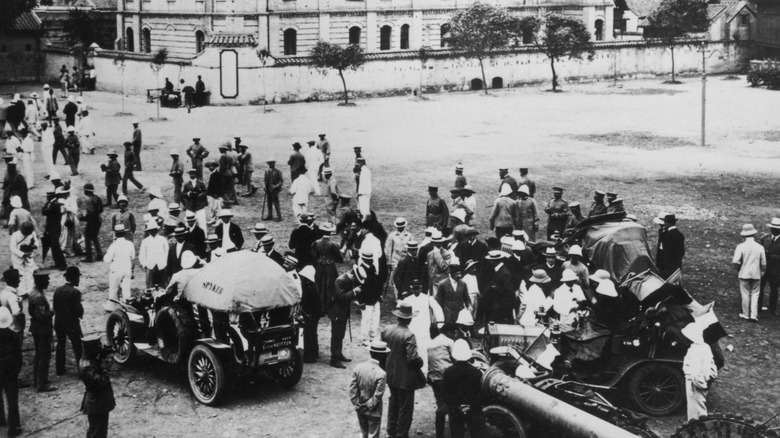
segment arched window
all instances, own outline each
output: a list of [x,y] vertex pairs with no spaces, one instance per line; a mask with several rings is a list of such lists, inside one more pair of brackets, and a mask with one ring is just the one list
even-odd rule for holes
[[599,19],[595,21],[595,37],[596,41],[600,41],[604,40],[604,24],[603,20]]
[[390,25],[386,25],[381,27],[380,32],[380,50],[390,50],[391,46],[392,29]]
[[204,50],[205,36],[204,32],[200,30],[199,30],[195,32],[196,48],[196,53],[198,53]]
[[145,53],[151,53],[151,32],[149,28],[144,28],[142,31],[142,41],[141,43],[142,47],[142,51]]
[[533,36],[533,31],[529,29],[523,29],[522,32],[522,44],[532,44],[533,42],[534,34]]
[[134,50],[134,33],[132,28],[127,28],[126,30],[125,41],[125,50],[131,52],[135,51]]
[[403,49],[409,49],[409,33],[410,27],[407,23],[401,26],[400,48]]
[[440,26],[440,47],[444,48],[448,46],[447,39],[449,36],[449,32],[451,27],[450,24],[446,23]]
[[349,44],[352,45],[360,45],[361,35],[361,28],[357,26],[354,26],[349,29]]
[[294,28],[289,28],[284,31],[284,55],[292,56],[297,54],[297,32]]

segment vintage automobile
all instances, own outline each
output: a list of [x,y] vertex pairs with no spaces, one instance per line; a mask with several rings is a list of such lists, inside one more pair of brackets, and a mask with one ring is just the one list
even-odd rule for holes
[[279,265],[262,254],[248,251],[230,253],[207,265],[191,278],[181,293],[181,299],[174,302],[170,295],[162,295],[157,291],[150,291],[125,303],[114,303],[120,307],[109,314],[106,324],[107,336],[115,351],[114,358],[116,363],[128,365],[140,350],[171,364],[185,367],[191,391],[199,403],[214,405],[221,403],[229,386],[247,378],[257,377],[261,372],[287,387],[296,386],[302,375],[302,332],[298,315],[301,296],[299,286]]

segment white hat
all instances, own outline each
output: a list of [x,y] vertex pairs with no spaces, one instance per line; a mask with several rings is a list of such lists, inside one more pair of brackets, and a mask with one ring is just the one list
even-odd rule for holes
[[70,102],[74,102],[74,96],[72,95],[68,95],[67,97],[67,101]]
[[117,233],[124,233],[126,230],[124,225],[120,223],[114,226],[114,232]]
[[658,216],[654,218],[653,219],[653,223],[660,225],[664,224],[664,219],[669,213],[665,211],[661,212],[660,212]]
[[443,237],[441,231],[434,229],[434,230],[431,235],[431,239],[435,241],[436,240],[442,241],[441,240]]
[[611,275],[608,271],[601,269],[596,270],[593,274],[589,276],[589,279],[596,282],[600,282],[602,281],[611,279]]
[[219,212],[218,217],[222,218],[223,217],[233,217],[231,210],[227,209],[221,209]]
[[184,251],[181,256],[181,267],[184,269],[189,269],[193,267],[197,261],[197,257],[190,251]]
[[772,217],[771,223],[766,225],[770,228],[774,228],[776,229],[780,228],[780,218],[776,217],[774,217],[773,219]]
[[196,216],[195,212],[191,211],[187,210],[189,211],[186,211],[185,216],[186,221],[191,221],[196,220]]
[[157,230],[159,230],[159,225],[156,220],[151,220],[146,223],[146,231]]
[[507,184],[505,183],[501,185],[500,192],[500,196],[508,196],[512,194],[512,190],[510,186]]
[[128,199],[125,195],[121,195],[116,199],[117,204],[121,202],[129,203]]
[[512,243],[512,251],[522,251],[526,250],[526,246],[522,241],[518,240],[517,240]]
[[315,268],[310,265],[306,265],[308,266],[304,266],[299,272],[299,275],[313,282],[315,281]]
[[576,274],[573,270],[569,269],[565,269],[562,274],[561,279],[562,282],[575,281],[579,280]]
[[408,224],[407,223],[406,219],[402,217],[398,217],[394,222],[394,226],[398,228],[403,227],[404,227]]
[[697,322],[693,322],[685,326],[681,331],[683,335],[689,339],[692,343],[697,344],[704,344],[703,331]]
[[11,197],[10,202],[11,207],[16,208],[22,208],[22,201],[20,197],[16,195],[15,195]]
[[741,231],[740,235],[744,237],[753,236],[759,232],[756,230],[752,224],[744,224]]
[[521,185],[518,189],[518,192],[526,194],[526,195],[530,195],[530,191],[528,186],[524,184],[525,185]]
[[568,255],[572,256],[573,255],[582,256],[582,248],[578,245],[574,244],[576,245],[573,245],[569,248]]
[[472,357],[472,352],[469,346],[467,341],[464,339],[459,339],[454,342],[451,354],[452,358],[456,361],[469,361]]
[[174,155],[178,156],[180,155],[177,149],[173,148],[170,151],[169,155],[173,156]]
[[49,84],[44,84],[43,89],[48,89],[50,88]]
[[148,188],[147,192],[148,194],[157,198],[162,198],[162,195],[161,190],[159,186],[152,186]]
[[599,294],[613,298],[618,296],[615,286],[613,282],[607,279],[600,281],[598,287],[597,285],[596,292]]
[[133,118],[132,124],[139,124],[140,122],[141,121],[137,118],[135,118],[134,120]]
[[465,223],[466,215],[465,209],[459,208],[453,212],[451,216],[452,216],[460,220],[460,221]]
[[13,321],[13,318],[8,308],[4,306],[0,306],[0,329],[5,329],[10,327]]
[[359,283],[363,284],[366,278],[367,274],[365,270],[362,266],[356,265],[355,265],[353,269],[353,271],[355,275],[359,282]]
[[75,132],[75,127],[73,126],[69,126],[66,128],[66,132],[72,133],[70,132]]
[[474,320],[471,314],[468,309],[464,308],[459,311],[457,321],[456,319],[456,324],[460,325],[469,326],[474,326]]

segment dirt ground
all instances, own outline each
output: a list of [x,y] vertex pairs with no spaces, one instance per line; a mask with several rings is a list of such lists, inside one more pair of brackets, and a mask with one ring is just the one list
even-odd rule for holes
[[[698,78],[685,79],[683,85],[663,85],[661,80],[573,85],[554,95],[539,87],[491,91],[490,95],[463,93],[430,95],[426,102],[404,97],[357,101],[358,107],[338,107],[332,102],[272,106],[272,113],[263,113],[263,107],[213,107],[184,110],[160,109],[164,121],[151,120],[157,111],[141,97],[125,98],[127,116],[116,116],[122,109],[120,95],[97,92],[84,94],[97,129],[96,156],[82,156],[81,175],[72,179],[76,189],[91,181],[104,196],[100,166],[108,149],[122,150],[121,143],[131,138],[133,116],[142,119],[144,171],[136,176],[146,186],[157,184],[170,199],[169,152],[172,147],[182,152],[197,135],[216,157],[216,144],[240,135],[254,156],[256,184],[265,169],[264,161],[275,157],[288,180],[287,160],[291,143],[315,139],[318,133],[327,133],[333,147],[332,164],[342,186],[352,189],[353,146],[361,145],[374,177],[373,208],[388,228],[395,216],[406,216],[413,234],[421,237],[427,184],[448,188],[454,180],[453,167],[460,161],[479,201],[478,228],[487,233],[487,212],[498,185],[497,168],[529,167],[539,189],[538,201],[550,198],[553,184],[567,188],[564,197],[588,205],[593,189],[612,189],[624,197],[626,208],[650,228],[652,246],[657,235],[650,219],[661,210],[676,211],[687,243],[683,282],[700,302],[716,301],[716,311],[731,336],[721,342],[734,348],[710,396],[711,411],[767,418],[778,410],[780,377],[780,319],[763,313],[759,324],[747,324],[737,318],[739,299],[736,272],[729,262],[742,224],[751,221],[760,231],[777,211],[776,181],[780,160],[777,110],[780,93],[747,87],[745,80],[728,80],[717,76],[708,78],[707,146],[699,147],[701,86]],[[210,408],[196,403],[189,393],[183,371],[144,356],[128,367],[115,366],[111,374],[118,407],[111,414],[110,435],[126,437],[239,436],[318,437],[360,436],[348,396],[349,370],[337,370],[326,365],[330,323],[323,319],[320,326],[321,362],[306,366],[302,381],[290,391],[267,381],[234,389],[222,407]],[[24,388],[20,395],[23,427],[28,436],[59,438],[84,435],[87,419],[78,413],[83,390],[70,355],[67,375],[50,379],[60,390],[44,395]],[[103,331],[106,317],[101,306],[107,296],[107,266],[102,263],[84,264],[71,257],[84,273],[81,286],[86,312],[83,327],[85,334]],[[433,397],[429,388],[417,392],[413,436],[433,437]],[[260,218],[262,193],[234,208],[236,220],[245,230]],[[287,192],[281,200],[286,222],[267,224],[279,243],[285,244],[293,225]],[[346,355],[360,362],[369,355],[358,343],[360,318],[356,312],[352,319],[353,342],[346,341]],[[680,415],[651,421],[655,431],[667,436],[685,419]],[[38,159],[37,188],[30,193],[34,211],[39,214],[44,192],[43,165]],[[138,218],[145,210],[146,196],[130,188],[130,203]],[[27,335],[23,379],[31,381],[32,341]],[[41,91],[39,85],[0,88],[6,102],[13,92]],[[322,198],[313,200],[313,211],[324,217]],[[53,274],[51,290],[63,283],[62,276]],[[9,264],[7,251],[1,251],[0,266]],[[134,287],[142,287],[143,274],[137,271]],[[104,222],[104,245],[108,245],[110,232]],[[382,325],[391,322],[385,307]],[[70,173],[60,164],[61,175]],[[0,244],[7,248],[6,234]]]

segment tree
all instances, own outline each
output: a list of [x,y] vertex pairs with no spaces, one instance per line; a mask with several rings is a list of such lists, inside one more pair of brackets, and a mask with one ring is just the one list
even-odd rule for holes
[[[167,48],[163,47],[155,52],[150,63],[150,67],[153,71],[155,73],[157,85],[159,90],[159,73],[163,67],[168,57],[168,53]],[[159,111],[160,105],[160,96],[158,96],[157,101],[157,118],[159,121],[160,117]]]
[[264,113],[271,112],[267,108],[267,102],[266,79],[266,67],[268,59],[272,57],[270,53],[267,49],[261,49],[255,52],[262,64],[263,81],[263,85]]
[[564,59],[581,59],[585,54],[590,61],[594,55],[593,45],[590,39],[591,35],[584,23],[579,20],[555,14],[549,14],[543,18],[529,16],[522,18],[516,31],[518,36],[527,38],[531,35],[531,40],[538,49],[545,54],[550,62],[552,74],[552,91],[558,91],[558,77],[555,67],[555,63]]
[[499,51],[507,47],[514,34],[519,22],[518,18],[510,14],[507,9],[479,3],[474,3],[466,9],[459,11],[453,15],[450,24],[448,42],[453,49],[463,52],[466,56],[476,58],[479,62],[485,94],[489,94],[484,69],[484,60],[493,56]]
[[68,11],[68,18],[63,25],[63,29],[71,45],[80,44],[84,47],[88,47],[97,40],[96,24],[94,19],[92,13],[87,11],[73,8]]
[[426,62],[429,57],[428,50],[431,48],[423,46],[418,50],[418,56],[421,62],[420,82],[419,87],[419,100],[426,100],[423,96],[423,76]]
[[644,30],[645,37],[660,39],[670,49],[672,64],[672,78],[671,83],[678,83],[675,79],[675,68],[674,53],[675,45],[679,43],[679,39],[685,37],[690,33],[705,32],[709,26],[709,21],[707,17],[707,3],[699,0],[663,0],[659,6],[648,18],[648,25]]
[[[38,6],[38,0],[2,0],[2,12],[0,15],[0,32],[8,31],[12,28],[17,18],[23,14],[31,11]],[[51,0],[47,2],[45,1],[41,4],[51,4]]]
[[325,75],[329,69],[336,69],[341,77],[344,91],[344,105],[349,105],[348,98],[348,92],[344,76],[344,70],[356,70],[366,62],[365,54],[359,45],[351,45],[344,47],[337,44],[332,44],[325,41],[318,41],[312,50],[311,57],[311,65]]

